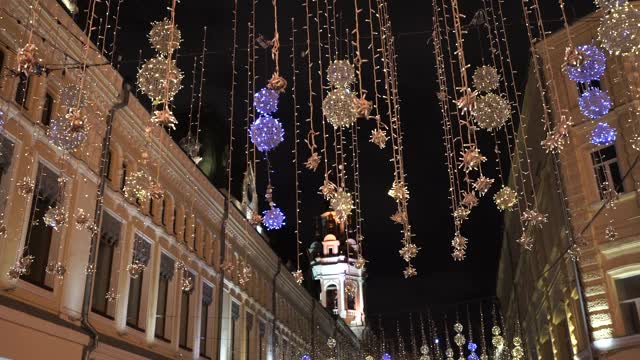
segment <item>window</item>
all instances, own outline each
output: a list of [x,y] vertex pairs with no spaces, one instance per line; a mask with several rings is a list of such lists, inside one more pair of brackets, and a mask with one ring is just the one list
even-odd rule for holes
[[112,158],[113,154],[111,150],[109,150],[107,154],[106,160],[104,165],[105,165],[106,176],[109,181],[113,180],[112,179],[112,168],[111,170],[112,164]]
[[248,312],[246,312],[246,327],[245,340],[246,338],[245,346],[245,350],[246,358],[249,359],[251,358],[251,351],[252,347],[251,340],[251,334],[253,326],[253,321],[254,317],[252,313]]
[[170,322],[167,321],[168,299],[170,283],[173,277],[175,263],[173,259],[162,252],[161,258],[157,305],[156,314],[155,337],[168,341],[166,334],[167,334],[167,329],[171,327]]
[[177,207],[174,206],[173,213],[172,229],[172,233],[175,235],[177,235],[177,214]]
[[[189,342],[189,319],[191,315],[190,312],[190,303],[192,290],[188,291],[181,291],[180,316],[179,339],[179,347],[190,350],[191,348]],[[193,282],[195,276],[190,272],[185,270],[183,276],[190,276]]]
[[347,309],[350,310],[355,310],[356,308],[356,306],[355,293],[348,293],[347,296]]
[[236,360],[236,353],[239,353],[239,351],[236,351],[236,324],[239,318],[240,312],[240,305],[234,301],[232,301],[231,306],[231,330],[230,335],[231,339],[230,344],[231,342],[231,360]]
[[336,285],[329,285],[326,289],[326,309],[333,311],[334,315],[338,313],[338,293]]
[[166,226],[166,218],[165,220],[166,215],[167,199],[166,201],[167,196],[166,193],[163,197],[161,206],[160,218],[161,216],[161,224],[164,226]]
[[623,320],[624,320],[625,334],[628,335],[636,334],[640,333],[640,274],[626,278],[618,279],[615,282]]
[[12,161],[14,148],[14,144],[11,140],[4,136],[0,134],[0,214],[4,214],[5,210],[6,202],[9,194],[8,193],[10,181],[10,172]]
[[126,185],[127,171],[127,165],[126,161],[123,161],[121,171],[121,176],[120,191],[122,191],[123,192]]
[[30,83],[30,77],[24,74],[25,73],[21,73],[18,77],[18,82],[16,90],[15,98],[15,102],[23,107],[27,110],[27,99],[29,91]]
[[603,199],[607,190],[612,189],[619,193],[625,193],[624,186],[619,167],[616,150],[614,145],[612,145],[593,152],[591,155],[598,186],[600,198]]
[[[141,317],[143,309],[143,295],[144,271],[140,271],[136,276],[132,276],[130,280],[129,293],[127,307],[127,313],[126,322],[128,326],[141,330],[144,330],[144,317]],[[136,234],[133,252],[132,263],[142,264],[145,268],[148,264],[151,250],[151,244]]]
[[106,211],[103,215],[98,246],[98,250],[95,270],[92,304],[92,311],[108,317],[113,318],[115,309],[113,304],[106,300],[106,294],[110,291],[115,281],[117,272],[113,272],[116,251],[117,246],[119,242],[121,230],[121,223],[108,213]]
[[53,228],[44,223],[43,218],[49,209],[56,206],[58,197],[59,186],[58,183],[58,175],[45,165],[41,163],[39,163],[35,184],[35,188],[30,212],[29,225],[26,237],[26,253],[34,257],[33,262],[28,273],[23,276],[23,279],[33,284],[52,291],[53,285],[53,277],[46,272],[47,264],[55,259],[57,254],[54,252],[57,248],[54,240],[57,240],[58,234],[54,235]]
[[46,93],[44,101],[42,106],[41,123],[41,124],[45,126],[49,126],[53,113],[53,109],[54,101],[52,96],[48,93]]
[[200,334],[200,355],[206,358],[211,358],[211,351],[209,348],[209,314],[210,307],[212,303],[213,296],[212,287],[206,284],[203,284],[202,295],[201,313]]
[[0,73],[1,75],[4,69],[4,63],[5,55],[3,51],[0,51]]

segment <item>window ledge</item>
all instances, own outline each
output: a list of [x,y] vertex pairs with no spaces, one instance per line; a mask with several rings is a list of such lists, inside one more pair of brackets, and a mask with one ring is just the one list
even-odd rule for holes
[[617,257],[636,253],[640,252],[640,236],[635,235],[600,244],[600,251],[607,259],[611,259]]
[[[619,194],[618,199],[614,201],[614,204],[618,204],[632,200],[636,198],[637,190],[632,190],[634,191],[631,191]],[[597,211],[604,205],[604,201],[602,200],[598,200],[600,201],[592,202],[590,205],[591,210],[596,211]]]
[[613,351],[621,350],[633,347],[637,347],[640,343],[640,334],[636,334],[627,336],[609,339],[604,339],[595,341],[593,345],[600,353],[607,353]]

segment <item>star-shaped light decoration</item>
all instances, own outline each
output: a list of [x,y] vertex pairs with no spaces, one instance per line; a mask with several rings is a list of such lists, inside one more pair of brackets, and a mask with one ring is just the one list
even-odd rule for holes
[[403,272],[403,274],[405,278],[406,279],[417,276],[417,271],[410,263],[405,269]]
[[257,226],[257,225],[261,224],[263,218],[262,217],[258,212],[254,211],[253,211],[250,218],[248,219],[249,223],[253,226]]
[[526,227],[542,227],[543,224],[547,222],[547,215],[539,212],[535,210],[525,210],[522,215],[521,218]]
[[398,210],[389,218],[395,223],[398,224],[403,224],[407,219],[406,213],[402,211]]
[[272,90],[277,91],[275,92],[281,93],[285,92],[286,89],[288,84],[286,80],[278,74],[274,73],[271,78],[268,82],[267,87]]
[[468,208],[461,206],[456,209],[453,213],[454,221],[456,225],[460,225],[461,224],[466,220],[467,220],[470,213],[470,211]]
[[359,255],[355,261],[355,265],[356,269],[361,269],[365,267],[366,262],[365,258],[360,255]]
[[313,152],[310,156],[305,163],[305,166],[308,170],[315,171],[319,165],[321,161],[321,158],[317,152]]
[[327,178],[326,177],[323,184],[320,188],[320,191],[326,200],[329,200],[334,197],[337,190],[337,186]]
[[370,142],[376,145],[381,149],[385,148],[386,147],[386,143],[388,139],[386,135],[386,131],[378,128],[372,130],[371,136],[370,138]]
[[478,203],[478,199],[473,191],[469,192],[464,191],[462,195],[463,195],[462,202],[460,203],[470,209],[471,209],[477,205]]
[[613,225],[608,225],[605,230],[605,239],[608,241],[613,241],[617,240],[618,236],[618,233]]
[[468,240],[458,232],[457,231],[451,243],[453,248],[459,250],[466,250]]
[[488,178],[484,176],[481,176],[475,180],[473,184],[473,188],[478,192],[480,196],[484,196],[488,191],[491,187],[494,182],[494,179]]
[[410,260],[416,257],[418,252],[419,248],[414,244],[409,243],[399,250],[399,253],[403,259],[407,262],[408,262],[412,261]]
[[520,238],[516,240],[517,243],[525,249],[530,251],[533,247],[534,243],[534,239],[531,235],[529,231],[527,231],[524,229],[522,229],[522,234]]
[[354,104],[358,118],[361,118],[366,119],[370,118],[370,115],[373,108],[373,104],[372,102],[367,100],[366,98],[366,94],[361,98],[357,98],[354,100]]
[[151,123],[157,126],[171,128],[169,129],[175,130],[176,128],[177,121],[175,117],[169,108],[165,107],[164,109],[154,111],[154,114],[151,119]]
[[467,172],[478,169],[481,163],[487,160],[480,152],[476,145],[471,145],[466,151],[462,151],[460,160],[461,162],[460,167],[464,169],[465,172]]
[[295,270],[297,271],[293,271],[292,274],[297,284],[300,285],[303,283],[304,278],[303,274],[301,270]]
[[452,257],[454,260],[455,261],[462,261],[465,259],[466,255],[466,251],[464,250],[454,250],[452,253]]
[[390,196],[397,201],[406,200],[410,199],[410,195],[406,185],[403,181],[399,180],[394,180],[394,181],[391,188],[388,192],[389,197]]
[[472,113],[475,109],[475,105],[477,94],[477,92],[472,90],[468,88],[464,88],[462,91],[462,96],[455,102],[462,114],[463,113]]

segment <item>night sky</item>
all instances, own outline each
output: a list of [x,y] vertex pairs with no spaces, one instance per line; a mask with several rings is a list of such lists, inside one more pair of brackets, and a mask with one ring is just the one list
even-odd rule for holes
[[[441,114],[436,95],[435,63],[430,39],[432,23],[431,1],[392,0],[390,4],[390,15],[397,41],[400,92],[404,136],[406,173],[411,195],[409,211],[416,242],[421,250],[414,264],[418,271],[418,278],[405,280],[402,274],[404,265],[398,253],[401,238],[400,229],[388,219],[395,210],[395,203],[386,193],[393,179],[389,147],[383,151],[367,141],[374,123],[360,120],[362,206],[364,219],[365,255],[368,261],[367,310],[369,314],[387,314],[423,310],[427,307],[494,296],[502,223],[501,215],[489,199],[494,193],[485,196],[462,230],[470,242],[466,262],[454,262],[450,255],[453,224],[448,196],[448,179],[442,139]],[[208,26],[208,48],[201,138],[214,166],[213,182],[219,186],[226,183],[223,155],[228,139],[228,123],[231,80],[232,18],[233,0],[183,0],[177,6],[177,23],[184,39],[179,53],[178,64],[185,74],[184,87],[176,98],[174,111],[181,123],[174,135],[177,140],[186,134],[193,57],[201,52],[202,26]],[[269,233],[272,245],[286,261],[295,261],[294,208],[294,173],[291,165],[293,144],[293,109],[290,88],[281,98],[279,116],[286,129],[285,141],[270,154],[275,199],[288,217],[288,228]],[[120,70],[133,84],[141,50],[143,60],[154,56],[147,39],[151,21],[162,19],[167,13],[167,0],[125,0],[121,9],[121,27],[116,54],[121,57]],[[281,74],[291,82],[291,18],[295,18],[298,73],[299,104],[306,105],[306,58],[301,57],[304,44],[304,0],[279,0],[279,26],[281,42]],[[248,1],[239,1],[238,24],[239,53],[234,137],[241,143],[234,143],[234,194],[239,198],[244,162],[246,76]],[[322,179],[321,172],[310,174],[301,164],[302,174],[301,238],[307,246],[313,239],[315,217],[327,208],[317,191]],[[507,26],[514,64],[520,74],[525,74],[529,55],[520,1],[506,1]],[[272,1],[260,0],[257,5],[257,33],[270,40],[273,33]],[[470,28],[465,38],[467,59],[472,68],[480,64],[487,50],[478,46],[478,31]],[[262,87],[274,68],[268,51],[259,49],[257,62],[258,88]],[[561,25],[557,1],[541,0],[546,26],[554,30]],[[343,33],[353,25],[353,1],[337,0],[337,7],[343,14],[340,28]],[[571,17],[581,16],[593,10],[589,2],[566,0]],[[469,22],[483,2],[478,1],[460,1],[461,11]],[[264,195],[266,170],[262,161],[258,166],[258,190],[260,198]],[[302,136],[308,131],[306,106],[301,106],[298,116]],[[495,163],[493,151],[485,150],[489,165]],[[519,88],[523,89],[526,79],[519,77]],[[306,149],[301,143],[303,161],[306,157]],[[321,125],[316,115],[316,129]],[[84,0],[79,5],[87,7]]]

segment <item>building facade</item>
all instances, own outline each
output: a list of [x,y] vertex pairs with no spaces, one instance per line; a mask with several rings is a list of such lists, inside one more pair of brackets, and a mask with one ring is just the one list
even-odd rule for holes
[[[32,12],[29,1],[11,0],[0,3],[0,60],[1,68],[0,109],[2,122],[0,168],[0,334],[0,357],[15,359],[89,359],[294,359],[308,353],[314,358],[327,353],[327,338],[337,339],[336,357],[350,360],[359,349],[358,339],[346,323],[328,312],[298,284],[265,240],[246,220],[236,201],[227,202],[224,194],[216,188],[165,131],[157,130],[144,154],[145,130],[150,114],[133,95],[120,75],[94,45],[83,46],[86,37],[61,5],[69,2],[40,0],[32,35],[38,60],[46,70],[26,76],[17,73],[16,52],[26,44]],[[64,116],[70,98],[83,104],[91,128],[83,146],[67,154],[54,146],[47,135],[52,123]],[[124,190],[131,179],[142,171],[153,176],[163,189],[162,198],[142,201],[125,197]],[[86,58],[87,64],[104,64],[86,67],[85,95],[72,95],[73,85],[79,83],[81,72],[78,60]],[[54,208],[65,209],[55,230],[42,219]],[[81,213],[98,220],[94,235],[80,221]],[[26,256],[34,256],[26,271],[15,277],[15,271]],[[95,264],[89,264],[90,254],[95,254]]]
[[[547,100],[557,97],[565,114],[559,114],[553,109],[550,116],[555,123],[561,115],[571,116],[573,123],[569,132],[570,140],[559,155],[548,154],[539,144],[547,137],[541,122],[544,111],[534,71],[530,69],[524,99],[519,139],[526,138],[540,211],[548,215],[549,221],[536,234],[533,251],[524,250],[514,241],[520,237],[521,227],[517,213],[507,213],[498,279],[498,296],[501,300],[507,324],[513,330],[517,321],[530,359],[640,359],[640,217],[638,152],[632,147],[631,140],[638,133],[640,82],[637,57],[607,56],[607,70],[602,78],[587,85],[573,82],[561,71],[569,41],[565,30],[548,35],[546,42],[536,44],[544,82],[554,77],[558,88],[547,87]],[[588,119],[579,111],[578,98],[589,87],[607,90],[613,102],[612,111],[597,121]],[[573,45],[591,44],[596,41],[600,15],[598,11],[570,25]],[[618,129],[615,144],[597,147],[590,143],[591,132],[600,120]],[[570,237],[581,247],[579,253],[571,249]],[[550,64],[544,62],[543,44],[549,52]],[[571,261],[578,254],[579,261]]]

